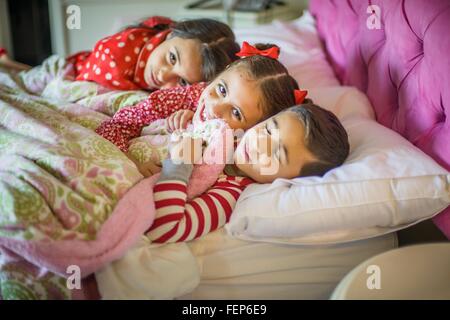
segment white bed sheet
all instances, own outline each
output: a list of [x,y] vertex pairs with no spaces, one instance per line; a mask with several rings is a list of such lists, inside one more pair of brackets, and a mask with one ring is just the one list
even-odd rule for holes
[[318,246],[295,246],[243,241],[230,237],[223,229],[188,244],[198,262],[201,271],[200,284],[195,290],[179,298],[182,299],[328,299],[334,289],[342,278],[355,267],[370,257],[397,247],[397,237],[394,232],[380,237],[338,245]]
[[335,245],[309,246],[297,246],[245,241],[230,237],[223,228],[189,243],[180,243],[165,245],[151,245],[144,238],[122,258],[108,265],[96,274],[99,291],[103,299],[328,299],[340,280],[357,265],[375,255],[397,247],[397,235],[393,233],[374,238]]

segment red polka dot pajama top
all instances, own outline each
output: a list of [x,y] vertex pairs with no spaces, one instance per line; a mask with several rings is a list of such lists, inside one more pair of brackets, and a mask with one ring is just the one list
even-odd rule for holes
[[75,74],[76,80],[83,81],[92,81],[113,90],[140,90],[138,89],[150,90],[144,79],[144,72],[147,61],[150,55],[156,47],[164,41],[171,30],[158,31],[157,26],[165,25],[169,26],[173,23],[170,19],[158,16],[149,18],[142,23],[149,28],[145,28],[140,26],[127,29],[105,38],[97,42],[93,51],[86,51],[78,53],[67,58],[67,61],[74,65]]

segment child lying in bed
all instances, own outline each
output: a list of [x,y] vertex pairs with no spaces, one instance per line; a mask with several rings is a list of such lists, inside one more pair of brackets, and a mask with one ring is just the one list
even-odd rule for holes
[[146,234],[155,243],[187,241],[197,238],[221,227],[229,221],[230,216],[241,193],[252,182],[269,183],[278,178],[291,179],[300,176],[321,176],[330,170],[341,165],[349,154],[349,146],[347,133],[334,114],[313,104],[311,100],[306,100],[304,104],[292,107],[283,111],[248,130],[238,144],[234,157],[234,164],[226,166],[224,172],[209,190],[193,200],[187,201],[187,184],[193,168],[192,164],[175,164],[174,158],[164,160],[161,174],[154,188],[156,215],[153,224]]
[[[201,83],[190,86],[161,90],[151,93],[148,99],[136,106],[123,109],[116,113],[112,119],[101,124],[96,132],[117,145],[122,151],[127,152],[130,140],[139,136],[143,127],[159,119],[166,118],[168,130],[185,129],[189,121],[200,122],[213,119],[223,119],[230,128],[246,130],[263,120],[286,108],[302,101],[305,93],[298,90],[298,85],[285,68],[277,59],[279,51],[278,47],[271,45],[258,45],[254,48],[246,43],[239,54],[243,59],[235,61],[220,74],[208,85]],[[142,174],[148,176],[157,172],[161,169],[155,165],[155,160],[144,164],[136,163]]]
[[[72,77],[81,81],[91,81],[113,90],[152,90],[182,86],[203,81],[210,81],[230,63],[236,59],[235,53],[239,51],[239,46],[235,41],[235,37],[231,29],[224,23],[210,19],[198,19],[175,22],[165,17],[150,17],[137,26],[132,26],[98,41],[92,51],[86,51],[78,53],[67,58],[67,62],[73,66],[73,72]],[[0,64],[20,70],[25,70],[31,67],[16,62],[8,58],[4,49],[0,48]]]

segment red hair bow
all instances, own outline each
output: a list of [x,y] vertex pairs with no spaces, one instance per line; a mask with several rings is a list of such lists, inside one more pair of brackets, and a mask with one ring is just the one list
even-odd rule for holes
[[241,50],[235,55],[242,58],[245,57],[257,55],[268,57],[275,59],[278,59],[279,53],[279,48],[275,46],[272,47],[268,49],[262,50],[260,50],[253,46],[248,43],[248,42],[244,41]]
[[302,104],[308,92],[305,90],[300,90],[296,89],[295,91],[294,89],[295,104]]

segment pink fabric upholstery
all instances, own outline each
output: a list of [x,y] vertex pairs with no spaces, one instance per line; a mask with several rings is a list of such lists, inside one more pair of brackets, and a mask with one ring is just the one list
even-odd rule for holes
[[[325,45],[328,56],[338,77],[344,84],[353,85],[366,92],[374,107],[377,119],[380,123],[398,132],[432,157],[449,171],[450,168],[450,0],[311,0],[310,9],[317,20],[317,27]],[[369,5],[377,5],[380,9],[381,29],[369,29],[366,23],[370,15],[367,11]],[[450,240],[450,207],[433,219]]]

